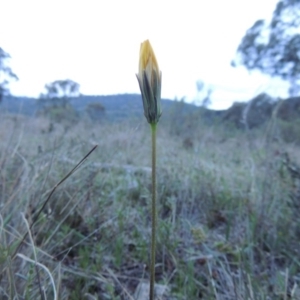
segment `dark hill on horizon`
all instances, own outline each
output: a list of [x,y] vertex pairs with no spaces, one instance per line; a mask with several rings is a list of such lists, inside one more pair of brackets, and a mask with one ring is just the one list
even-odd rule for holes
[[[69,99],[69,103],[80,113],[84,113],[87,106],[91,103],[100,103],[104,106],[106,113],[110,114],[115,113],[122,116],[126,117],[133,114],[133,115],[142,113],[143,109],[141,96],[138,94],[118,94],[114,95],[82,95],[76,98]],[[24,114],[30,116],[35,116],[41,106],[42,100],[35,98],[27,97],[5,96],[0,106],[0,110],[11,113],[19,113]],[[174,101],[169,99],[162,99],[162,108],[167,109],[171,107]],[[185,107],[187,110],[191,110],[196,107],[192,104],[185,103]]]
[[[164,116],[168,116],[172,114],[176,114],[180,115],[180,120],[184,120],[185,117],[189,118],[193,114],[199,114],[205,122],[210,124],[214,121],[230,123],[234,125],[238,128],[246,128],[250,129],[260,126],[270,119],[275,111],[277,117],[284,121],[293,121],[300,118],[300,97],[294,97],[286,99],[275,99],[264,93],[262,93],[247,102],[235,102],[231,107],[226,110],[214,110],[201,107],[186,102],[167,99],[162,99],[162,107]],[[124,120],[131,117],[140,117],[143,113],[143,108],[141,95],[137,94],[119,94],[115,95],[107,95],[101,96],[82,95],[76,98],[70,99],[69,102],[81,117],[85,113],[89,104],[100,103],[105,109],[105,119],[111,121],[117,121]],[[0,111],[12,114],[23,114],[29,116],[37,116],[42,106],[42,100],[34,98],[24,97],[6,96],[0,104]]]
[[[105,109],[105,118],[112,121],[119,120],[123,120],[129,117],[141,116],[143,113],[143,107],[141,95],[137,94],[119,94],[115,95],[101,95],[97,96],[87,95],[82,95],[76,98],[70,99],[69,102],[80,115],[84,114],[89,104],[96,103],[100,103]],[[0,105],[0,110],[4,112],[15,114],[20,113],[29,116],[36,116],[41,108],[43,100],[34,98],[24,97],[6,96]],[[162,99],[162,106],[163,114],[165,114],[173,109],[181,110],[180,115],[188,115],[200,108],[192,104],[181,101],[166,99]],[[207,115],[210,118],[215,115],[219,115],[219,111],[208,110]]]

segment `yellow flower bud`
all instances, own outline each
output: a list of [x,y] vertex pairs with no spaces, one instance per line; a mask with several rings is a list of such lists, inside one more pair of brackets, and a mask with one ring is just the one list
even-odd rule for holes
[[160,117],[162,113],[161,108],[161,78],[162,76],[153,50],[148,39],[141,44],[140,50],[139,69],[137,76],[136,74],[139,84],[143,101],[144,113],[147,120],[150,124],[158,123]]

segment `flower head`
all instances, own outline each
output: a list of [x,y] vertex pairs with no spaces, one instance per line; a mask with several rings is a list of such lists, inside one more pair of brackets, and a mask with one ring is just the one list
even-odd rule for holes
[[144,113],[147,120],[150,124],[158,123],[160,117],[162,113],[161,108],[161,73],[153,50],[148,39],[141,44],[140,50],[139,69],[137,76],[136,74],[139,84],[143,101]]

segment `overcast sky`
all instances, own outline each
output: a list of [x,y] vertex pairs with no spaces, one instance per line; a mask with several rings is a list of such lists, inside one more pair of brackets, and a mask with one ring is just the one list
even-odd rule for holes
[[196,81],[201,79],[214,88],[212,108],[227,108],[234,101],[248,100],[256,94],[267,89],[274,94],[283,93],[282,84],[258,73],[249,74],[243,67],[231,68],[230,61],[234,58],[236,50],[245,32],[258,18],[270,19],[278,0],[172,0],[84,0],[1,0],[0,35],[0,46],[12,56],[11,67],[19,77],[19,81],[10,85],[14,95],[38,96],[46,83],[59,79],[71,79],[80,83],[82,94],[94,94],[139,93],[138,85],[135,75],[138,65],[140,43],[145,39],[149,39],[155,51],[163,76],[162,97],[171,99],[185,97],[189,102],[197,99]]

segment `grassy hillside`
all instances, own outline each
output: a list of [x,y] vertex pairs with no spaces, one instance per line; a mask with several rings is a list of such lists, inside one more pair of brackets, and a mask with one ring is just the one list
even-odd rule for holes
[[[149,128],[142,115],[116,122],[99,123],[81,118],[71,126],[52,122],[47,119],[2,113],[0,125],[0,293],[0,299],[53,299],[56,294],[58,299],[133,299],[138,286],[148,280],[148,267],[150,235],[150,174],[151,170]],[[159,212],[156,277],[158,283],[168,288],[163,299],[299,299],[300,261],[299,246],[300,230],[300,150],[295,142],[286,143],[275,119],[258,129],[244,132],[223,124],[202,122],[200,111],[194,109],[190,112],[183,111],[180,103],[163,116],[158,131],[158,190]],[[95,145],[99,146],[77,170],[51,193],[57,185]]]

